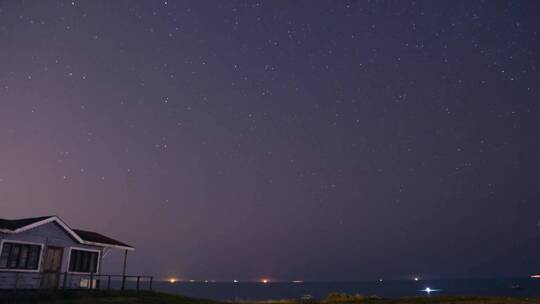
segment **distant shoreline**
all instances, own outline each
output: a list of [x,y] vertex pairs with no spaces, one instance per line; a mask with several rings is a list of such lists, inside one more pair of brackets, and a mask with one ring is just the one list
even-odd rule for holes
[[411,278],[395,279],[397,278],[381,279],[365,279],[343,280],[277,280],[275,279],[269,280],[265,283],[260,280],[195,280],[176,278],[171,283],[171,278],[161,278],[154,281],[158,282],[175,284],[182,283],[225,283],[230,284],[237,283],[244,284],[248,283],[259,284],[268,284],[283,283],[288,284],[292,283],[299,284],[334,283],[347,283],[370,282],[404,282],[408,281],[413,282],[421,282],[446,281],[453,280],[451,281],[472,280],[521,280],[525,279],[538,280],[540,283],[540,275],[534,275],[530,276],[513,276],[491,277],[478,277],[434,278],[422,278],[418,280]]

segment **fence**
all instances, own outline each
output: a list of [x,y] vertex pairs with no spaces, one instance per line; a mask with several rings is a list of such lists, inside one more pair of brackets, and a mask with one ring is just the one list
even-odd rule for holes
[[151,291],[153,288],[153,276],[118,275],[86,273],[73,273],[65,272],[61,273],[55,272],[27,272],[5,271],[0,271],[0,290],[40,289],[54,289],[79,290],[83,289],[96,290],[147,290]]

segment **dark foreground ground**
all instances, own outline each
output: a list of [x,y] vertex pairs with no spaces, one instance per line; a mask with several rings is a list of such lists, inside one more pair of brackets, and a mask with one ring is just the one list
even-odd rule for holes
[[[163,293],[149,292],[36,292],[20,292],[16,294],[10,293],[0,293],[0,304],[23,304],[27,303],[38,304],[66,304],[70,303],[79,304],[173,304],[221,304],[225,303],[203,299],[198,299]],[[532,304],[530,303],[540,304],[540,298],[475,297],[422,297],[395,299],[389,299],[367,298],[355,296],[348,296],[344,297],[336,297],[318,301],[314,300],[301,301],[299,300],[289,300],[258,302],[242,302],[242,304],[349,304],[427,304],[431,303],[452,304]]]

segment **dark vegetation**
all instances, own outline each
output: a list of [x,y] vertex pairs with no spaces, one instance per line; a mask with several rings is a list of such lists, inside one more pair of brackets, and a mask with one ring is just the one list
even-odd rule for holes
[[[12,292],[0,293],[0,304],[24,304],[28,303],[37,304],[66,304],[70,303],[77,304],[219,304],[224,302],[193,298],[176,295],[155,292],[115,291],[20,291],[16,293]],[[320,300],[312,299],[284,300],[276,301],[242,302],[241,304],[358,304],[434,304],[438,303],[445,304],[540,304],[540,298],[479,297],[443,296],[400,298],[402,299],[384,299],[372,296],[354,295],[332,293],[327,298]]]
[[66,304],[70,303],[79,304],[105,304],[109,303],[126,304],[211,304],[219,304],[218,302],[210,300],[192,298],[176,295],[155,292],[117,291],[18,291],[17,293],[9,292],[0,293],[0,303],[3,304]]

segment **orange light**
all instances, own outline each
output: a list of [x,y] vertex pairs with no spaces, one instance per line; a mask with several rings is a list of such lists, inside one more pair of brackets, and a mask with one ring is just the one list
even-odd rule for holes
[[263,279],[260,281],[264,284],[266,284],[270,281],[267,279]]
[[172,284],[176,283],[177,279],[175,278],[171,278],[167,281],[170,281],[168,282]]

